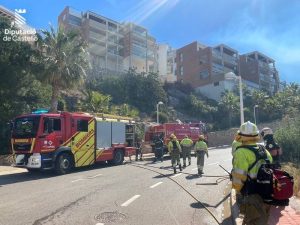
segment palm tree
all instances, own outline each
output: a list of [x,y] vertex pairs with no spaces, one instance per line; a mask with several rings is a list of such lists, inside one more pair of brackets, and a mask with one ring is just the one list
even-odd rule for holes
[[39,47],[41,59],[41,63],[43,67],[39,77],[41,81],[52,86],[52,92],[50,112],[56,112],[57,110],[58,99],[61,90],[66,90],[74,88],[75,86],[79,86],[86,76],[86,71],[89,65],[88,60],[88,56],[85,50],[86,45],[78,33],[74,31],[66,32],[60,27],[56,32],[53,27],[50,27],[50,31],[43,30],[40,36],[41,43],[40,43]]

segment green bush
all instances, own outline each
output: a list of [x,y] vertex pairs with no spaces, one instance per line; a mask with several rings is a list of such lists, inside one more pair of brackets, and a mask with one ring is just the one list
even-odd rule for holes
[[296,163],[296,164],[300,165],[300,118],[299,116],[296,118],[287,118],[283,120],[283,126],[276,131],[275,133],[275,137],[277,141],[281,147],[283,151],[283,155],[282,156],[283,160]]

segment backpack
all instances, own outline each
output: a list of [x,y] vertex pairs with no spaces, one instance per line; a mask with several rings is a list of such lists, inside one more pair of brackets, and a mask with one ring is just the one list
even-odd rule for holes
[[248,175],[247,180],[242,190],[242,193],[247,194],[258,194],[261,196],[265,203],[272,205],[281,206],[286,206],[289,204],[289,200],[293,195],[293,187],[294,181],[292,176],[279,168],[275,164],[271,164],[267,157],[266,148],[265,150],[264,146],[258,145],[259,149],[258,150],[253,146],[240,146],[237,148],[245,148],[250,150],[254,153],[256,157],[256,161],[249,167],[248,171],[250,171],[256,164],[259,160],[264,159],[266,163],[262,164],[258,171],[256,180],[251,179]]
[[179,151],[176,141],[172,141],[173,148],[173,152],[179,152]]

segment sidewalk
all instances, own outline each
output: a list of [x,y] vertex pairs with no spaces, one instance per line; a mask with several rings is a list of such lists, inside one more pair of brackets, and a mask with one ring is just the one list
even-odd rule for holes
[[[300,225],[300,199],[294,197],[290,199],[290,205],[286,207],[278,207],[272,206],[270,213],[270,217],[269,220],[268,225]],[[236,194],[235,190],[232,190],[231,195],[231,201],[232,215],[234,223],[234,225],[242,225],[242,215],[239,215],[239,211],[238,206],[236,202]]]
[[27,172],[27,170],[22,168],[20,168],[9,166],[0,166],[0,176],[3,175],[13,174],[18,173],[22,173]]

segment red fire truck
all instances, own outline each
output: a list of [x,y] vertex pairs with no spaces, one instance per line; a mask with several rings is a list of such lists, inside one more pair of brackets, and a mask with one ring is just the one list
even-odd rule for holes
[[152,125],[146,128],[145,137],[145,142],[150,144],[153,145],[153,138],[156,136],[160,136],[161,134],[164,138],[164,145],[166,146],[168,143],[170,139],[170,135],[174,133],[177,138],[177,140],[181,141],[185,136],[186,135],[187,135],[192,139],[194,143],[198,140],[200,134],[204,135],[206,140],[207,140],[206,129],[206,127],[204,123],[200,122],[198,123],[169,123]]
[[115,164],[122,164],[125,156],[129,156],[134,154],[136,150],[134,146],[135,140],[135,123],[128,118],[102,114],[97,116],[86,113],[73,113],[67,112],[53,113],[49,113],[42,111],[38,111],[33,113],[19,116],[14,119],[11,140],[12,149],[16,157],[16,166],[20,167],[24,167],[31,171],[38,169],[41,170],[54,170],[59,174],[69,173],[72,168],[86,166],[105,161]]

